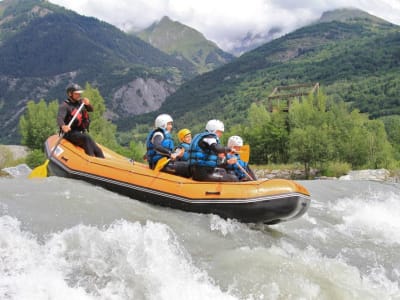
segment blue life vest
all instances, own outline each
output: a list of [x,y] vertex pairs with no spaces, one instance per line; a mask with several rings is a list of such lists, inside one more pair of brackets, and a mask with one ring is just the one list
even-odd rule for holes
[[154,144],[153,146],[152,139],[153,137],[156,132],[160,132],[163,134],[164,138],[161,144],[161,146],[172,151],[174,148],[174,143],[171,134],[166,130],[162,128],[157,128],[155,129],[150,131],[146,139],[146,146],[147,148],[146,157],[148,161],[150,168],[154,168],[156,164],[159,159],[165,156],[165,155],[158,153],[154,148]]
[[191,166],[198,166],[217,167],[218,155],[210,149],[204,149],[199,146],[199,143],[202,138],[208,136],[216,138],[217,144],[221,143],[220,142],[218,137],[216,134],[208,132],[204,132],[198,134],[194,137],[190,146],[190,150],[189,152],[190,158],[189,162]]
[[190,148],[190,144],[186,143],[182,143],[177,147],[179,148],[183,148],[185,151],[183,155],[179,160],[184,161],[189,161],[190,156],[189,154]]
[[[227,164],[227,170],[233,170],[235,174],[238,178],[240,180],[246,177],[246,174],[239,168],[237,164]],[[247,168],[247,163],[240,159],[240,155],[235,153],[236,154],[227,154],[227,160],[228,160],[233,157],[236,157],[237,161],[237,162],[245,171]]]

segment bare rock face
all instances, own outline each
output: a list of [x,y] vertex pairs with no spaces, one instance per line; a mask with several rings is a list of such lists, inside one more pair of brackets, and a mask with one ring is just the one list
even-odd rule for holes
[[169,95],[175,91],[171,86],[164,82],[156,80],[152,78],[144,79],[142,78],[138,78],[128,84],[123,86],[117,90],[114,94],[112,102],[112,111],[121,117],[141,114],[153,111],[158,109]]

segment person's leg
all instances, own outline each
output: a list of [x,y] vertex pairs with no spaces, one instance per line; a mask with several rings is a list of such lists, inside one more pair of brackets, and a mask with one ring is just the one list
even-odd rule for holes
[[69,131],[64,137],[68,140],[75,145],[80,147],[84,149],[85,153],[88,155],[94,156],[93,148],[88,146],[88,140],[86,135],[78,131]]
[[168,173],[173,174],[178,176],[189,177],[190,177],[190,174],[188,162],[180,161],[169,161],[169,163],[163,167],[162,171]]
[[70,141],[74,144],[84,149],[85,153],[90,156],[95,156],[97,157],[104,158],[104,155],[102,151],[93,140],[90,136],[85,134],[78,131],[71,131],[65,135],[65,138]]
[[176,174],[180,176],[186,177],[187,178],[191,177],[191,175],[189,167],[189,163],[186,161],[176,161],[174,162]]
[[88,136],[88,137],[90,141],[88,142],[92,145],[90,146],[93,150],[94,156],[101,158],[105,158],[105,157],[102,150],[90,136]]
[[191,169],[192,176],[193,180],[202,181],[209,181],[209,175],[208,168],[206,167],[192,166]]

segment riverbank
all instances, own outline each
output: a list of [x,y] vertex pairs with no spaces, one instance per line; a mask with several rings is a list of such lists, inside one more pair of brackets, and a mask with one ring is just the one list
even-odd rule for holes
[[[316,180],[366,180],[381,181],[396,182],[400,182],[400,173],[397,171],[390,171],[386,169],[375,169],[353,170],[349,171],[348,174],[338,177],[318,176],[319,171],[316,169],[311,169],[310,174],[311,179]],[[280,178],[295,180],[305,180],[305,174],[304,170],[298,169],[276,169],[260,168],[256,167],[254,172],[258,178],[265,178],[269,179]]]
[[[370,180],[379,181],[400,182],[400,171],[390,171],[386,169],[370,169],[349,171],[348,174],[338,177],[333,177],[319,176],[319,169],[310,169],[310,175],[311,179],[318,180]],[[305,174],[304,169],[287,169],[289,168],[274,169],[267,166],[255,166],[253,170],[257,178],[265,178],[270,179],[279,178],[295,180],[305,180]],[[0,145],[0,170],[4,168],[7,161],[17,161],[25,159],[29,152],[27,147],[19,145]],[[11,175],[3,171],[0,175]]]
[[23,163],[25,159],[29,153],[29,149],[27,147],[19,145],[0,145],[0,176],[9,176],[10,174],[6,169],[9,167],[13,167]]
[[28,147],[19,145],[0,145],[0,164],[8,158],[10,154],[11,155],[11,159],[15,160],[24,159],[28,155],[29,151]]

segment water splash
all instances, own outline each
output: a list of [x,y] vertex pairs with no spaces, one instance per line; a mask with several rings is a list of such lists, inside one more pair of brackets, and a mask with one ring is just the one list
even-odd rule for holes
[[223,292],[204,271],[200,270],[193,265],[189,256],[180,245],[176,237],[166,225],[157,223],[149,222],[144,225],[122,221],[115,222],[109,227],[100,229],[96,227],[81,225],[53,234],[46,239],[42,245],[34,235],[20,229],[20,221],[4,215],[1,219],[1,257],[4,262],[0,279],[0,299],[156,299],[236,299],[227,292]]

